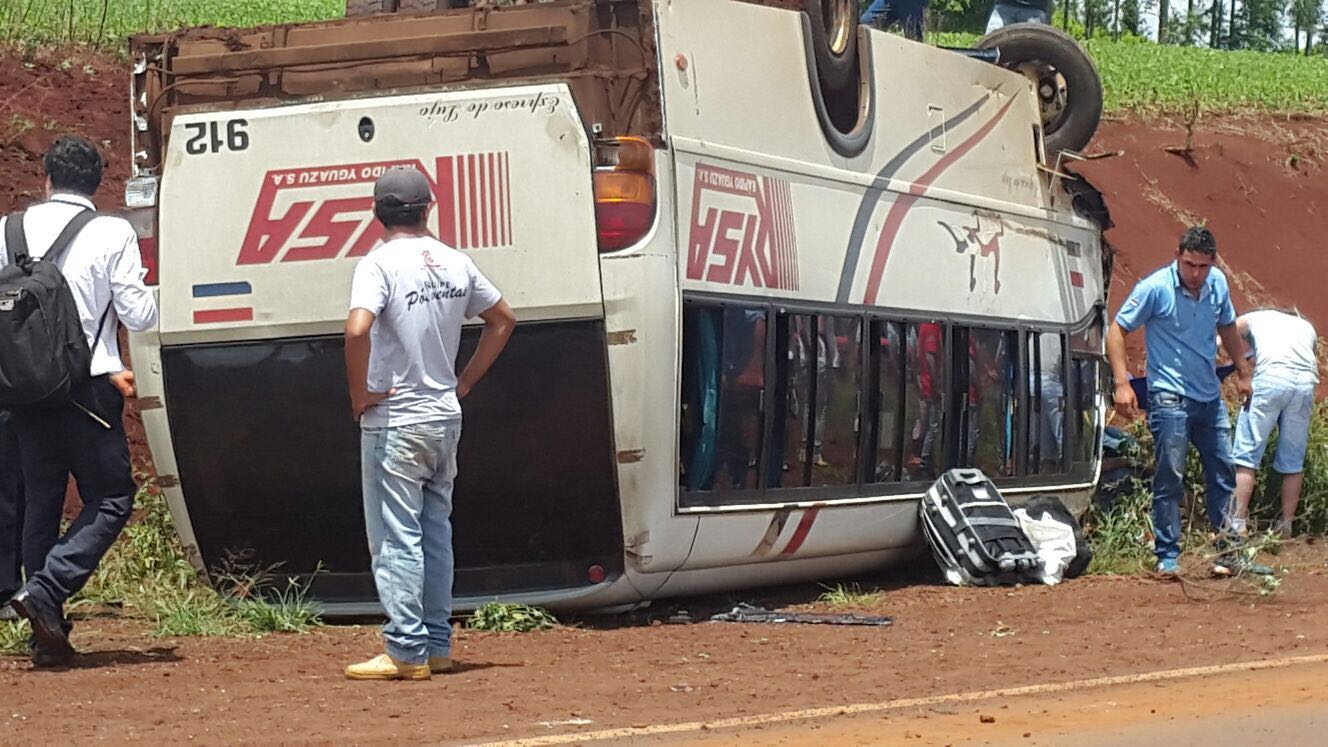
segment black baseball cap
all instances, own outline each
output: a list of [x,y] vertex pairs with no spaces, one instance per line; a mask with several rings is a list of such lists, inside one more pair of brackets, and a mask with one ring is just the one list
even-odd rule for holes
[[429,205],[434,200],[428,179],[417,169],[407,166],[397,166],[387,170],[375,181],[374,196],[375,205],[392,208],[407,207],[420,207]]

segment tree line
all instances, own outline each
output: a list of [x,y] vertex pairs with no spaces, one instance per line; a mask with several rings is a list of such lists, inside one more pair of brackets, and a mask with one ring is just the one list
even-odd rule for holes
[[[1082,38],[1104,37],[1108,38],[1143,37],[1165,44],[1208,47],[1215,49],[1243,49],[1328,55],[1328,0],[1054,0],[1054,23]],[[928,9],[928,28],[936,31],[983,33],[994,0],[931,0]],[[1157,28],[1145,22],[1154,11],[1158,16]],[[869,0],[861,0],[865,9]]]

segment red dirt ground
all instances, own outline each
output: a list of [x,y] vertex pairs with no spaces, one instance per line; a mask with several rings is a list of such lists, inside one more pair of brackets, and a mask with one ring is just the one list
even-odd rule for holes
[[[905,572],[874,581],[888,590],[870,609],[897,619],[888,629],[737,625],[647,626],[630,619],[522,636],[460,632],[456,645],[462,671],[425,684],[350,684],[339,677],[342,665],[378,651],[375,629],[342,627],[257,640],[151,639],[138,621],[98,620],[81,623],[73,640],[86,653],[72,672],[31,672],[23,659],[0,659],[0,741],[143,740],[388,742],[405,737],[435,741],[546,734],[576,727],[539,725],[582,717],[598,728],[679,721],[1285,655],[1328,651],[1328,635],[1321,624],[1328,603],[1323,544],[1298,549],[1296,569],[1270,600],[1190,586],[1191,600],[1182,586],[1135,579],[1086,579],[1053,588],[985,590],[938,587]],[[1205,218],[1216,233],[1242,308],[1270,301],[1298,305],[1323,329],[1328,323],[1328,295],[1320,292],[1322,228],[1328,208],[1326,121],[1201,121],[1189,159],[1162,150],[1185,143],[1182,129],[1122,119],[1104,124],[1098,147],[1125,155],[1079,166],[1105,193],[1118,225],[1108,236],[1120,253],[1112,294],[1115,309],[1134,279],[1166,261],[1187,221]],[[31,61],[0,57],[0,212],[41,198],[40,155],[58,132],[77,131],[104,145],[109,171],[97,200],[107,210],[118,206],[129,153],[125,65],[110,58],[54,55]],[[749,601],[807,602],[818,588],[737,596]],[[131,414],[130,425],[140,462],[146,453]],[[723,606],[713,600],[693,603],[693,612]]]
[[[1327,548],[1321,543],[1283,552],[1292,569],[1275,595],[1264,599],[1231,582],[1195,585],[1127,578],[1085,578],[1056,587],[985,589],[942,587],[908,568],[861,584],[885,592],[864,610],[894,617],[890,628],[731,624],[647,625],[640,616],[590,620],[581,627],[526,634],[458,633],[454,652],[461,670],[423,683],[353,683],[341,678],[342,666],[382,650],[374,627],[333,627],[257,639],[152,639],[138,623],[103,619],[79,624],[72,641],[85,652],[70,671],[31,671],[21,659],[0,659],[0,742],[144,741],[378,743],[407,740],[455,742],[683,722],[1289,656],[1328,653],[1328,634],[1321,622],[1328,600]],[[756,603],[794,605],[814,599],[822,590],[813,586],[741,596]],[[696,619],[733,603],[729,599],[689,600]],[[1159,688],[1157,708],[1168,708],[1168,692]]]

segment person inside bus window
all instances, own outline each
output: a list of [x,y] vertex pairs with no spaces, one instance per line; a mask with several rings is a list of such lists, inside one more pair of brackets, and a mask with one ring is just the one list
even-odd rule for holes
[[719,398],[719,460],[723,476],[728,480],[719,487],[734,489],[752,489],[758,486],[756,467],[759,457],[761,434],[761,399],[764,387],[764,372],[766,323],[764,310],[725,307],[724,314],[722,361],[723,378]]
[[917,41],[923,40],[924,18],[928,0],[873,0],[860,17],[860,23],[885,31],[897,24],[905,37]]
[[[832,318],[799,316],[797,320],[798,327],[797,348],[798,359],[810,363],[811,350],[815,350],[816,372],[816,400],[814,413],[807,413],[807,403],[803,403],[803,422],[814,416],[812,462],[815,467],[827,467],[831,465],[824,459],[824,446],[826,419],[836,381],[833,370],[840,367],[840,356]],[[801,440],[798,460],[803,463],[806,459],[806,434],[804,429]],[[808,365],[798,370],[811,370]]]
[[1031,449],[1034,453],[1035,465],[1041,472],[1055,471],[1062,460],[1065,412],[1063,373],[1063,344],[1060,336],[1055,333],[1039,333],[1037,337],[1037,356],[1035,378],[1030,384],[1030,390],[1038,393],[1040,409],[1039,425],[1030,435]]
[[940,323],[927,322],[910,329],[910,336],[914,338],[911,344],[913,351],[911,365],[916,371],[919,398],[917,419],[913,429],[913,438],[917,451],[915,452],[917,471],[911,475],[915,479],[931,480],[936,477],[935,455],[941,433],[942,388],[944,384],[944,375],[942,369],[942,332]]
[[969,367],[967,407],[965,416],[967,449],[965,463],[979,468],[991,475],[1007,475],[1013,473],[1013,442],[1014,408],[1013,373],[1006,335],[1002,333],[976,330],[969,333]]
[[878,438],[876,465],[874,471],[874,481],[879,482],[895,481],[898,477],[899,465],[899,456],[897,452],[898,436],[896,420],[899,409],[903,404],[899,399],[899,387],[903,373],[901,369],[901,340],[897,323],[887,322],[871,327],[878,332],[879,356],[880,363],[877,395],[879,400],[877,432]]

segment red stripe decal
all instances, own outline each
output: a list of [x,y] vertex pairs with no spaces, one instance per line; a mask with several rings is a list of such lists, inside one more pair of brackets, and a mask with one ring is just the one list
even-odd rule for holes
[[476,179],[479,167],[475,161],[474,153],[466,157],[466,181],[470,186],[470,193],[466,202],[466,212],[470,222],[470,246],[479,246],[479,215],[478,211],[479,199],[479,186]]
[[1070,281],[1072,286],[1078,288],[1083,288],[1085,284],[1083,273],[1072,271],[1069,274]]
[[489,228],[490,244],[494,246],[500,246],[501,242],[498,236],[497,216],[498,214],[496,164],[496,154],[490,153],[486,155],[487,161],[488,187],[487,222]]
[[513,242],[512,231],[512,219],[511,198],[510,189],[511,185],[510,178],[510,154],[504,152],[503,157],[503,207],[505,219],[505,244],[510,246]]
[[245,322],[253,320],[253,307],[245,308],[231,308],[193,311],[193,320],[195,324],[203,324],[233,322]]
[[798,551],[805,541],[820,510],[821,506],[813,506],[805,512],[788,543],[781,553],[783,555],[792,555]]
[[437,203],[438,237],[444,243],[454,248],[457,244],[456,239],[455,206],[456,202],[454,172],[454,159],[451,155],[438,158],[437,163],[436,199]]
[[865,292],[864,303],[875,304],[886,262],[895,239],[906,215],[916,201],[937,178],[988,135],[1003,118],[1016,99],[1011,98],[992,119],[954,149],[941,158],[912,184],[907,195],[896,198],[889,211],[877,245]]

